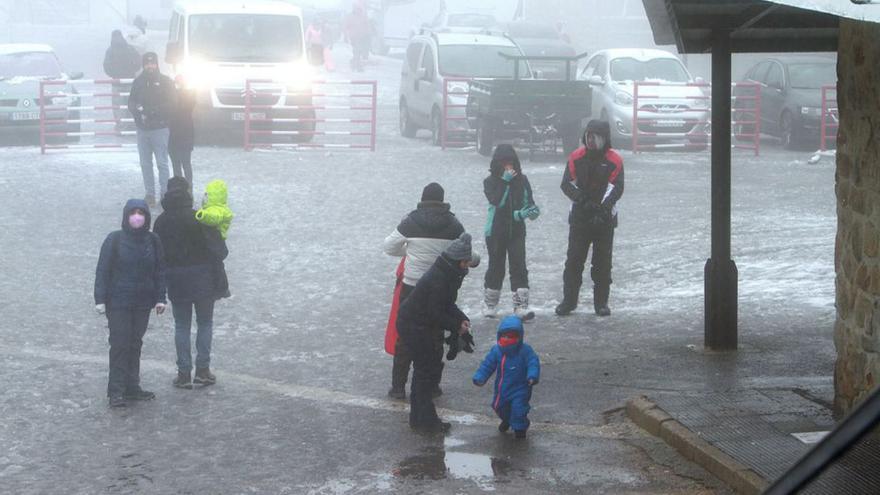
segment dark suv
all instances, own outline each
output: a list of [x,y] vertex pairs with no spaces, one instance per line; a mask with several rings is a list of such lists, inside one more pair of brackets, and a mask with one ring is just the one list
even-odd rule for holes
[[[790,149],[800,146],[818,146],[822,108],[822,86],[836,86],[836,63],[833,58],[817,57],[787,57],[783,59],[766,59],[753,66],[745,75],[744,81],[759,83],[761,92],[761,132],[779,137],[783,146]],[[746,88],[738,88],[736,92],[751,96],[753,90]],[[741,100],[750,107],[752,103]]]

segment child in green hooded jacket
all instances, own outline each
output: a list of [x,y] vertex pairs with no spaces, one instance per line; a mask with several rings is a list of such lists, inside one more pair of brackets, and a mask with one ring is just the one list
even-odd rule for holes
[[195,212],[195,219],[205,226],[212,227],[208,232],[216,232],[216,237],[209,235],[209,245],[215,256],[214,283],[218,299],[230,296],[228,281],[223,261],[228,253],[225,241],[234,215],[227,203],[228,191],[226,183],[220,179],[211,181],[207,184],[201,208]]

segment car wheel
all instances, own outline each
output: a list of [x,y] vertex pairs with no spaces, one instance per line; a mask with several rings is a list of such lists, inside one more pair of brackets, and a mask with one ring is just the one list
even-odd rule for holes
[[622,136],[617,130],[615,125],[613,125],[606,109],[603,109],[600,114],[600,119],[609,123],[610,130],[611,144],[612,147],[618,149],[630,149],[632,144],[631,137]]
[[780,128],[781,144],[784,148],[790,150],[794,148],[793,121],[790,113],[786,111],[781,115],[779,126]]
[[494,133],[491,125],[486,122],[481,120],[478,124],[476,134],[476,145],[478,153],[483,156],[491,156],[493,148]]
[[399,110],[399,129],[402,137],[413,138],[416,136],[417,128],[413,123],[408,112],[408,108],[405,102],[401,102]]
[[435,109],[432,113],[431,121],[432,123],[432,144],[435,146],[442,146],[442,121],[439,112]]

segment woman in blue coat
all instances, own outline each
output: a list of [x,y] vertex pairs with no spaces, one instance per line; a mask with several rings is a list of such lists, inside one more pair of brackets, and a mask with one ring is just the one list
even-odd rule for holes
[[108,395],[111,407],[124,407],[127,400],[149,400],[155,398],[154,394],[140,387],[139,373],[141,350],[151,311],[155,309],[159,316],[163,313],[166,305],[165,270],[164,255],[161,242],[157,236],[150,232],[150,212],[145,200],[130,199],[123,209],[122,229],[108,234],[102,245],[97,266],[94,288],[95,308],[99,314],[106,314],[109,328],[109,364]]
[[501,321],[497,333],[497,343],[492,347],[473,377],[473,384],[480,386],[484,385],[492,375],[496,373],[492,406],[496,413],[502,419],[498,431],[505,432],[512,427],[517,438],[525,438],[530,423],[528,419],[532,386],[538,383],[540,376],[540,364],[538,356],[529,345],[524,343],[524,332],[522,320],[516,316],[509,316]]

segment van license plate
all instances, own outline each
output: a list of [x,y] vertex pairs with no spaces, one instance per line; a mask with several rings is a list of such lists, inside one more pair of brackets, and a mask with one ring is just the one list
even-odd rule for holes
[[[233,112],[231,115],[231,119],[234,121],[245,121],[245,112]],[[262,120],[266,118],[266,114],[262,112],[251,112],[250,115],[250,119],[255,120]]]
[[12,112],[12,120],[14,121],[35,120],[39,120],[40,116],[40,112]]

